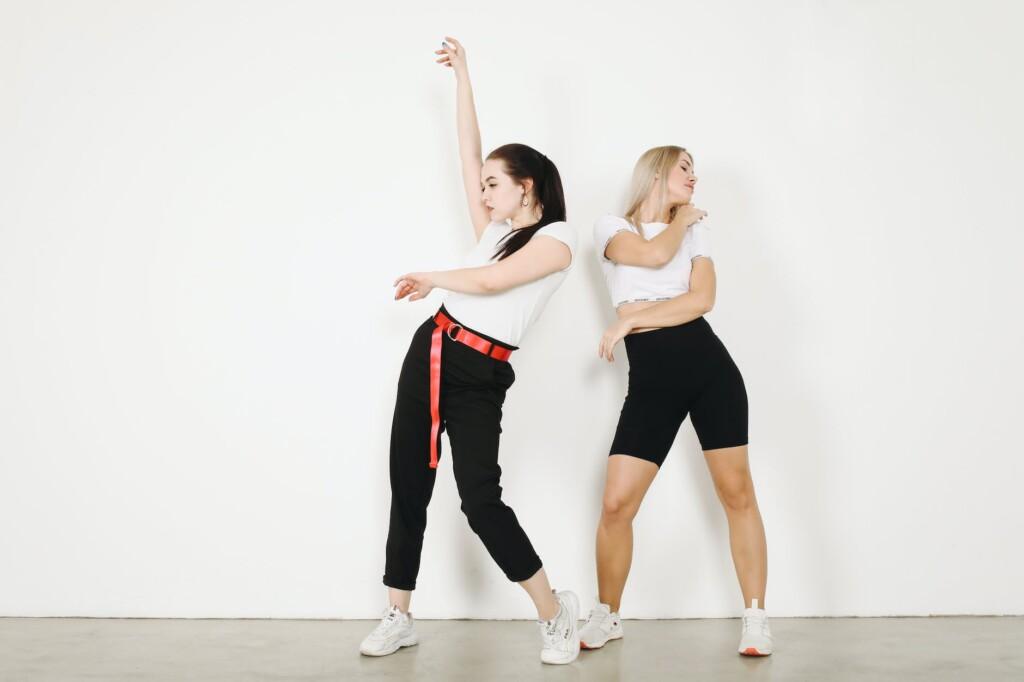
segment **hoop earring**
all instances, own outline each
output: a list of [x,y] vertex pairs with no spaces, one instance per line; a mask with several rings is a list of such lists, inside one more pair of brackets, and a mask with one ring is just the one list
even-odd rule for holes
[[521,204],[524,208],[525,207],[529,205],[529,203],[528,199],[527,199],[524,194],[523,202],[522,200]]

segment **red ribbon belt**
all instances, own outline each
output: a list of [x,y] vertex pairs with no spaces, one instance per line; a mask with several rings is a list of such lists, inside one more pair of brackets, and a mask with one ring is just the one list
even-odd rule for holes
[[[439,400],[441,377],[442,334],[447,334],[451,340],[462,343],[480,352],[502,361],[507,361],[513,351],[495,344],[468,330],[453,321],[440,310],[433,318],[437,326],[432,333],[430,357],[430,409],[431,415],[430,468],[438,468],[438,439],[440,427],[440,415]],[[453,329],[458,329],[453,334]]]

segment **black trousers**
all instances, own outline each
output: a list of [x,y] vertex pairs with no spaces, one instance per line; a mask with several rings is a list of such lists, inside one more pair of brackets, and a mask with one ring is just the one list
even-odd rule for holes
[[[442,431],[447,431],[452,451],[453,470],[462,507],[470,526],[510,581],[527,580],[543,566],[511,508],[502,502],[498,458],[501,411],[507,390],[516,378],[510,363],[498,360],[442,335],[442,361],[439,405]],[[400,374],[391,434],[390,453],[391,510],[383,581],[386,586],[407,590],[415,589],[429,504],[437,470],[429,467],[431,423],[429,383],[430,337],[435,327],[432,316],[415,331]],[[465,327],[502,347],[515,348]]]

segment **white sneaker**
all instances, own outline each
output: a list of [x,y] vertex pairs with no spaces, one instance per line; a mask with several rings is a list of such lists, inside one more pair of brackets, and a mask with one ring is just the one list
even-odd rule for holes
[[623,630],[618,613],[610,611],[609,605],[600,602],[596,607],[592,609],[586,622],[580,631],[581,649],[597,649],[603,647],[610,640],[623,638]]
[[397,606],[393,605],[384,611],[381,621],[376,627],[362,642],[360,646],[360,652],[365,655],[372,656],[383,656],[393,653],[402,647],[410,646],[418,644],[418,638],[413,628],[413,619],[411,613],[403,613]]
[[751,608],[745,609],[742,620],[743,628],[738,653],[749,656],[766,656],[772,654],[772,637],[767,620],[766,610],[758,608],[758,599],[753,599]]
[[544,621],[538,620],[542,641],[541,659],[543,663],[554,664],[567,664],[573,662],[578,657],[580,649],[580,640],[577,625],[579,613],[579,604],[577,596],[571,591],[554,592],[561,609],[552,620]]

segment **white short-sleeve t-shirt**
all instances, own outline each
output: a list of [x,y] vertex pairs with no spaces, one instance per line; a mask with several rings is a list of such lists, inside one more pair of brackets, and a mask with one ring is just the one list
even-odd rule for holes
[[[535,280],[495,294],[467,294],[449,291],[443,300],[444,306],[458,321],[473,329],[513,346],[517,346],[529,327],[541,314],[547,302],[575,264],[576,242],[576,232],[565,222],[561,221],[548,224],[538,230],[531,238],[551,237],[567,245],[570,251],[570,263],[568,267]],[[498,262],[491,259],[500,240],[512,231],[511,223],[492,221],[485,229],[476,245],[463,261],[463,267],[478,267]]]
[[[668,300],[688,291],[693,258],[700,256],[711,258],[710,231],[705,219],[689,226],[679,249],[670,262],[659,268],[618,264],[607,258],[605,251],[612,238],[621,231],[628,231],[639,234],[636,228],[624,218],[612,215],[606,215],[596,219],[594,227],[594,241],[608,290],[615,307],[631,302]],[[649,240],[668,228],[668,222],[641,223],[644,231],[643,237]]]

